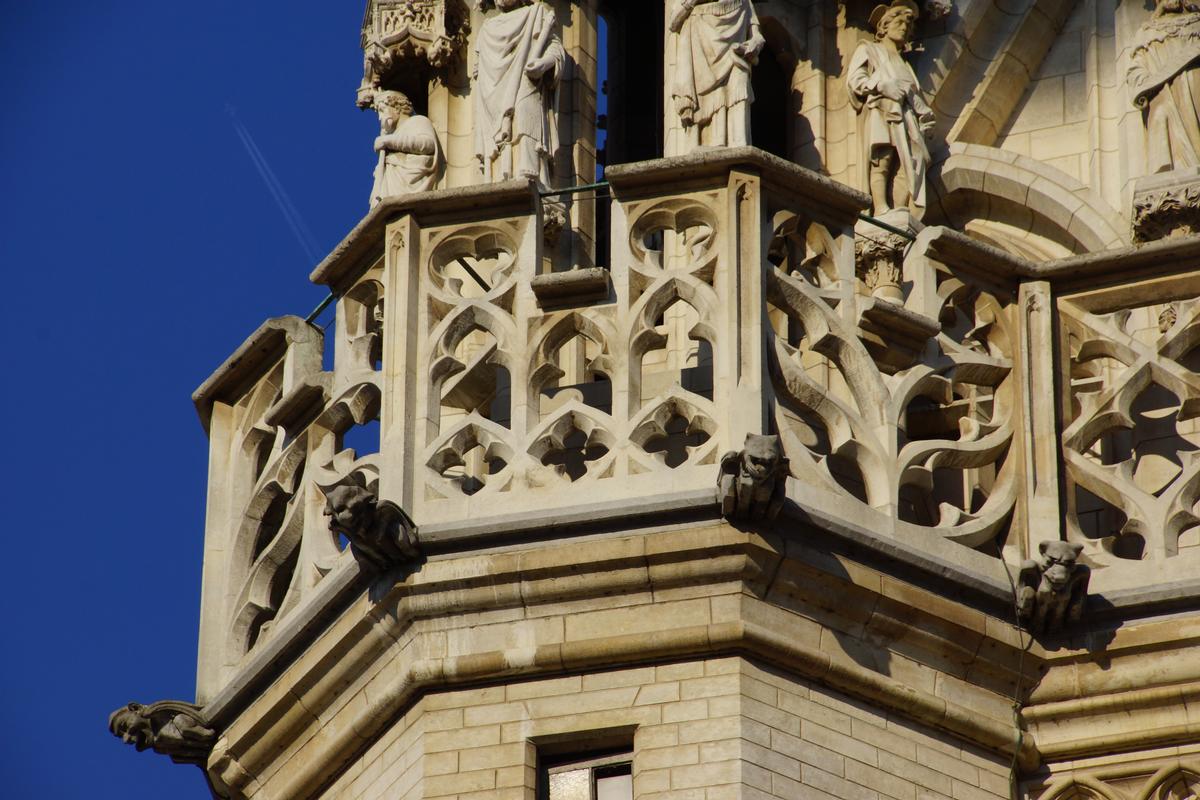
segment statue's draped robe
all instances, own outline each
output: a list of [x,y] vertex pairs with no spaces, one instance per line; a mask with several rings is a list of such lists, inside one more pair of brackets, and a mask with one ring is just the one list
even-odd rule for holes
[[412,116],[399,124],[395,132],[384,136],[385,149],[380,152],[370,201],[371,207],[379,203],[383,198],[434,189],[441,169],[442,159],[436,132],[430,120],[423,116]]
[[[924,129],[933,124],[933,112],[923,98],[916,77],[908,63],[896,52],[878,42],[862,42],[851,57],[847,79],[852,107],[859,113],[861,150],[860,161],[864,187],[869,185],[869,170],[873,149],[882,146],[893,146],[907,178],[911,195],[911,206],[922,211],[926,206],[926,174],[931,158],[924,140]],[[882,80],[894,81],[905,87],[905,100],[897,101],[884,97],[877,87]]]
[[1142,26],[1132,52],[1128,80],[1134,91],[1134,103],[1145,110],[1147,141],[1147,173],[1152,174],[1179,168],[1200,166],[1200,12],[1166,13],[1153,17]]
[[[704,127],[739,102],[752,103],[753,95],[750,80],[752,66],[734,48],[750,39],[753,19],[752,5],[745,0],[717,0],[717,2],[703,2],[695,5],[679,31],[675,73],[671,92],[677,110],[691,109],[694,124]],[[704,137],[700,144],[718,146],[744,145],[748,142],[728,141],[725,125],[717,125]]]
[[[552,159],[557,148],[557,134],[553,108],[554,93],[565,62],[565,53],[554,31],[555,13],[541,1],[536,3],[500,13],[484,21],[476,41],[477,82],[473,90],[475,101],[475,146],[486,179],[494,181],[519,176],[535,177],[547,185],[551,172]],[[531,80],[524,72],[527,66],[545,55],[554,62],[538,81]]]

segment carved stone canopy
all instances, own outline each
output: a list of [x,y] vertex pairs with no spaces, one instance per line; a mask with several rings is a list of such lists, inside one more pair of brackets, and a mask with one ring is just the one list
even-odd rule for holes
[[470,29],[469,12],[463,0],[369,0],[364,16],[361,42],[364,52],[364,77],[358,93],[358,106],[372,107],[375,90],[389,87],[392,78],[399,73],[418,74],[429,69],[437,71],[448,69],[460,58]]

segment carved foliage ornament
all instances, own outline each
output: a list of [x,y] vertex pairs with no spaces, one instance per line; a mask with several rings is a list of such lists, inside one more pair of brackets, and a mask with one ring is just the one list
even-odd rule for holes
[[216,733],[208,724],[199,706],[177,701],[160,701],[148,705],[132,702],[112,713],[109,719],[110,732],[128,744],[132,744],[139,752],[149,749],[170,757],[175,763],[204,765],[216,739]]
[[436,70],[444,70],[452,66],[461,55],[470,30],[468,10],[462,0],[370,0],[364,19],[362,37],[364,56],[364,76],[359,92],[358,105],[365,108],[373,105],[374,93],[389,74],[398,69],[428,66]]
[[1134,238],[1137,243],[1173,236],[1200,233],[1200,182],[1189,185],[1181,185],[1135,196],[1133,222]]

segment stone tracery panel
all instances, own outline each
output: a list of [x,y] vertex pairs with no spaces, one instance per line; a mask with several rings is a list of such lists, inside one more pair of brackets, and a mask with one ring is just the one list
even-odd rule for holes
[[1017,499],[1018,461],[1012,451],[1018,398],[1012,373],[1015,336],[1013,316],[1004,296],[971,283],[935,261],[906,266],[907,295],[894,302],[874,297],[860,276],[837,271],[828,237],[805,233],[790,219],[776,226],[775,268],[767,273],[766,296],[772,335],[768,347],[777,408],[775,417],[796,479],[854,499],[892,518],[929,528],[948,539],[973,547],[986,547],[1005,534]]
[[1160,561],[1200,543],[1200,432],[1196,420],[1200,410],[1200,299],[1193,298],[1111,310],[1105,306],[1093,307],[1086,297],[1059,300],[1064,351],[1070,357],[1063,440],[1069,487],[1067,515],[1070,536],[1085,545],[1085,554],[1101,566],[1123,559]]

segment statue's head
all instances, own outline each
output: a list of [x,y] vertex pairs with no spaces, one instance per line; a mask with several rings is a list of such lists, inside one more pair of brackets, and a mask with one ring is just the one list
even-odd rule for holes
[[870,16],[870,24],[874,28],[877,41],[891,40],[898,46],[903,46],[910,42],[915,29],[916,20],[919,14],[919,8],[913,0],[893,0],[890,5],[880,5],[875,7]]
[[401,121],[413,115],[414,111],[412,103],[404,93],[392,90],[384,90],[375,92],[374,99],[374,105],[379,117],[382,129],[386,133],[393,133]]
[[325,513],[330,519],[330,529],[336,533],[348,535],[362,531],[369,523],[375,511],[376,503],[376,496],[363,487],[352,484],[339,484],[326,492],[326,506]]
[[742,452],[742,460],[741,469],[743,473],[757,480],[765,480],[776,472],[781,464],[782,456],[780,437],[773,435],[747,434]]
[[145,707],[138,703],[130,703],[110,715],[109,728],[111,733],[120,738],[127,744],[133,744],[138,751],[144,751],[152,745],[154,734],[150,721],[142,712]]
[[1077,543],[1071,543],[1059,540],[1042,541],[1039,546],[1040,559],[1043,577],[1056,591],[1065,587],[1072,576],[1078,558],[1082,550],[1082,545]]

